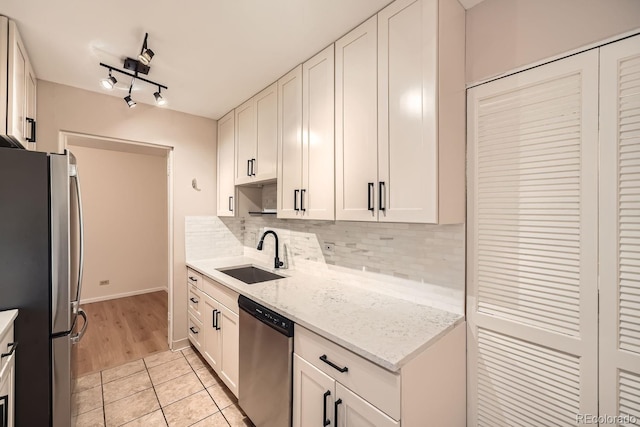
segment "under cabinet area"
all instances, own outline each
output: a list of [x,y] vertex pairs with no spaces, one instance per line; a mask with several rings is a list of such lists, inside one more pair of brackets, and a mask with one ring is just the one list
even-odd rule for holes
[[201,276],[192,270],[188,268],[188,334],[189,340],[234,394],[238,396],[239,333],[238,294],[230,290],[226,287]]
[[4,97],[0,102],[0,134],[6,134],[26,149],[35,149],[36,137],[36,93],[37,87],[36,76],[19,32],[16,23],[4,16],[0,16],[0,68],[0,92]]
[[425,419],[431,425],[464,426],[466,402],[465,395],[465,326],[462,322],[396,372],[391,372],[296,324],[295,333],[293,371],[293,427],[303,427],[317,424],[322,417],[324,425],[354,426],[371,425],[378,427],[406,426],[415,427],[424,425]]

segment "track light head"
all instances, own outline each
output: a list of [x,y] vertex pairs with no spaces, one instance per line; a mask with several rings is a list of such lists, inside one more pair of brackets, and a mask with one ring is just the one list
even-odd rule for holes
[[117,82],[116,78],[112,76],[111,71],[110,69],[109,71],[109,76],[106,78],[101,80],[101,83],[104,88],[109,90],[113,89],[113,88]]
[[133,100],[130,95],[127,95],[124,99],[126,102],[129,108],[133,108],[136,106],[136,102],[134,101]]
[[144,49],[142,53],[138,56],[138,60],[144,65],[148,65],[151,61],[154,55],[154,52],[150,49]]
[[158,91],[153,94],[156,102],[156,104],[161,106],[166,104],[166,99],[162,96],[160,87],[158,87]]

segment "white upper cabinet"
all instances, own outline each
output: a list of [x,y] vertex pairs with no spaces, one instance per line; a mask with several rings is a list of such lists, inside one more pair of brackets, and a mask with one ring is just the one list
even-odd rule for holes
[[5,17],[0,17],[0,62],[2,70],[0,74],[0,83],[1,91],[7,98],[2,100],[3,106],[0,112],[3,112],[2,117],[6,117],[6,121],[0,120],[3,124],[0,131],[12,137],[27,149],[34,149],[36,138],[36,78],[20,35],[14,22]]
[[377,128],[377,17],[374,16],[335,43],[335,73],[336,83],[335,87],[336,167],[336,220],[352,220],[375,221],[377,217],[377,193],[376,188],[378,181]]
[[277,213],[279,218],[292,218],[334,220],[334,47],[332,45],[315,56],[280,79],[278,83],[278,140],[279,144],[278,191]]
[[254,97],[255,102],[256,122],[256,159],[253,164],[253,175],[254,181],[264,181],[276,179],[277,163],[277,125],[278,121],[277,110],[277,83],[274,83],[268,87]]
[[239,185],[272,180],[276,178],[277,153],[277,83],[274,83],[258,94],[235,109],[236,151],[235,150],[236,168],[235,184]]
[[252,164],[255,160],[255,149],[256,137],[254,100],[250,99],[235,109],[235,157],[236,161],[235,170],[235,185],[251,182],[253,175]]
[[335,219],[334,204],[334,178],[335,174],[334,147],[334,45],[330,46],[303,64],[303,175],[302,186],[300,190],[300,208],[303,219],[330,220]]
[[464,74],[465,12],[458,2],[445,0],[397,0],[378,14],[378,205],[378,221],[433,223],[462,223],[464,219],[465,173],[465,85]]
[[218,121],[217,169],[217,216],[235,217],[236,205],[234,177],[234,155],[235,115],[233,110]]
[[302,178],[302,65],[300,65],[278,80],[278,167],[277,190],[277,218],[299,218],[301,213],[298,202]]

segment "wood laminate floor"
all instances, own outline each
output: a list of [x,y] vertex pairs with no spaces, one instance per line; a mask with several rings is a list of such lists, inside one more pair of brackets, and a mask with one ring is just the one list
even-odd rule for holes
[[75,369],[77,377],[121,365],[128,362],[146,357],[154,353],[168,350],[167,337],[168,324],[167,319],[167,293],[163,291],[81,305],[87,314],[89,323],[87,330],[79,344]]

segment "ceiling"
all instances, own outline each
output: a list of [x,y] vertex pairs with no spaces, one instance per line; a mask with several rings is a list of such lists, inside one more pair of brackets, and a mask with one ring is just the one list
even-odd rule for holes
[[[145,32],[149,32],[148,47],[155,52],[147,78],[169,87],[163,93],[168,101],[165,108],[216,119],[334,41],[385,6],[390,0],[192,0],[184,3],[173,0],[112,0],[100,3],[86,0],[1,0],[0,13],[16,21],[38,79],[122,97],[127,94],[131,78],[115,73],[118,83],[113,91],[102,89],[99,81],[107,75],[107,70],[99,65],[100,61],[121,68],[125,57],[135,57],[140,51]],[[153,104],[154,87],[140,82],[134,85],[133,97],[137,102]],[[468,8],[482,0],[459,0]]]

